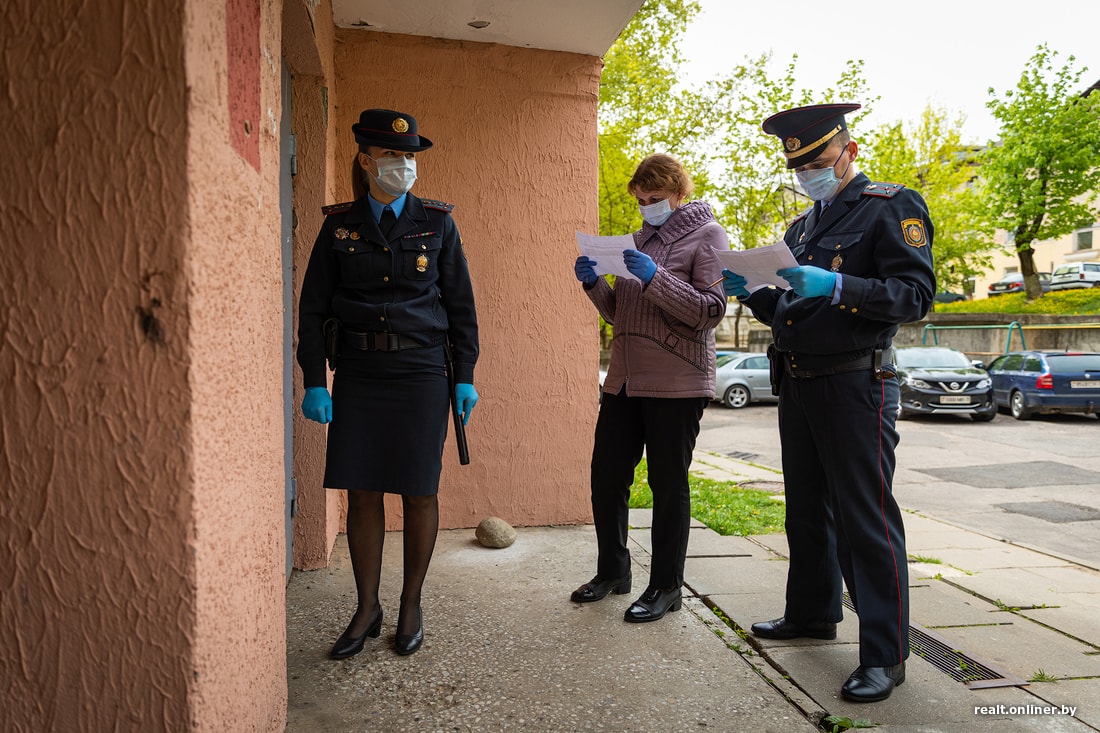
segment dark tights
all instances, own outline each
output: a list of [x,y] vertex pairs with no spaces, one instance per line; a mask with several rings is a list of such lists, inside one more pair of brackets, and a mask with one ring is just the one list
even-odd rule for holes
[[[364,633],[381,612],[379,590],[385,529],[384,493],[373,491],[357,490],[348,492],[347,536],[358,597],[358,606],[348,630],[353,637]],[[397,633],[408,636],[416,633],[420,619],[417,610],[420,604],[422,588],[434,549],[438,528],[438,503],[436,495],[426,496],[403,496],[404,524],[403,538],[404,568]]]

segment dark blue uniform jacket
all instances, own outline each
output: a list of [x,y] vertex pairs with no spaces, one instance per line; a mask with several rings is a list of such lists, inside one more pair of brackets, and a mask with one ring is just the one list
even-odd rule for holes
[[472,383],[474,367],[479,353],[478,330],[471,280],[457,227],[450,213],[452,205],[419,198],[409,193],[402,213],[386,237],[382,234],[365,197],[353,202],[326,208],[327,215],[313,249],[302,286],[299,311],[299,341],[297,355],[306,387],[326,386],[323,324],[328,318],[337,317],[345,330],[360,332],[390,332],[418,337],[428,343],[442,343],[444,334],[450,334],[454,352],[456,382]]
[[842,274],[842,295],[835,306],[829,297],[801,298],[791,290],[772,288],[759,289],[744,300],[757,319],[772,327],[775,344],[780,351],[811,355],[854,355],[872,348],[887,348],[899,324],[922,319],[932,304],[935,291],[932,255],[933,226],[925,202],[917,192],[895,184],[872,183],[861,172],[844,188],[820,218],[811,209],[792,223],[784,238],[799,264],[826,268]]

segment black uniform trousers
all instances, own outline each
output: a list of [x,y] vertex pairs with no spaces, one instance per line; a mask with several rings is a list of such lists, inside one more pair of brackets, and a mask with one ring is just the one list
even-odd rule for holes
[[879,380],[869,369],[812,378],[783,377],[780,391],[779,418],[786,501],[786,531],[790,552],[785,617],[795,623],[842,620],[841,579],[846,585],[859,619],[860,664],[870,666],[892,666],[908,657],[908,573],[902,516],[891,491],[898,435],[895,422],[900,388],[895,378]]
[[709,400],[704,397],[682,398],[629,397],[623,389],[619,394],[604,393],[597,422],[591,468],[591,497],[598,547],[597,575],[607,579],[623,578],[631,569],[627,538],[630,488],[634,480],[634,471],[645,452],[648,468],[648,480],[653,496],[653,516],[651,528],[652,556],[649,586],[667,590],[682,586],[691,516],[688,473],[703,411]]

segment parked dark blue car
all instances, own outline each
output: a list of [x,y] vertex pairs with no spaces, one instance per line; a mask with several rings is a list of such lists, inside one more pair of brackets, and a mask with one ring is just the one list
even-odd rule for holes
[[985,422],[993,420],[998,412],[992,398],[991,381],[985,370],[975,366],[965,354],[952,348],[936,346],[914,346],[895,349],[897,371],[900,384],[899,419],[921,414],[947,414],[951,413],[971,415],[974,421]]
[[1011,352],[999,357],[988,366],[988,372],[993,382],[994,399],[998,407],[1006,409],[1018,420],[1024,420],[1035,414],[1070,412],[1092,414],[1100,413],[1100,353],[1091,352],[1041,351]]

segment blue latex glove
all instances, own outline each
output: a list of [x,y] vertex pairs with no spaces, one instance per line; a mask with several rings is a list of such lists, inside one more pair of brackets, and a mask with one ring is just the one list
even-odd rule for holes
[[578,280],[583,284],[587,286],[594,285],[599,277],[594,269],[597,262],[583,255],[577,258],[575,265],[575,273]]
[[724,276],[723,283],[723,289],[727,297],[736,297],[740,298],[749,296],[749,292],[746,287],[747,283],[746,278],[727,269],[722,269],[722,275]]
[[812,266],[800,266],[792,268],[784,268],[775,273],[789,282],[796,294],[802,297],[812,297],[833,296],[837,276],[835,272]]
[[302,411],[304,416],[309,419],[322,424],[326,424],[332,421],[332,402],[328,390],[324,387],[310,387],[305,389],[305,395],[302,405]]
[[644,285],[648,285],[657,271],[657,265],[649,256],[642,252],[635,250],[625,250],[623,254],[624,262],[629,272],[639,278]]
[[472,383],[457,383],[455,389],[456,404],[463,419],[463,425],[467,424],[472,410],[478,401],[479,397]]

